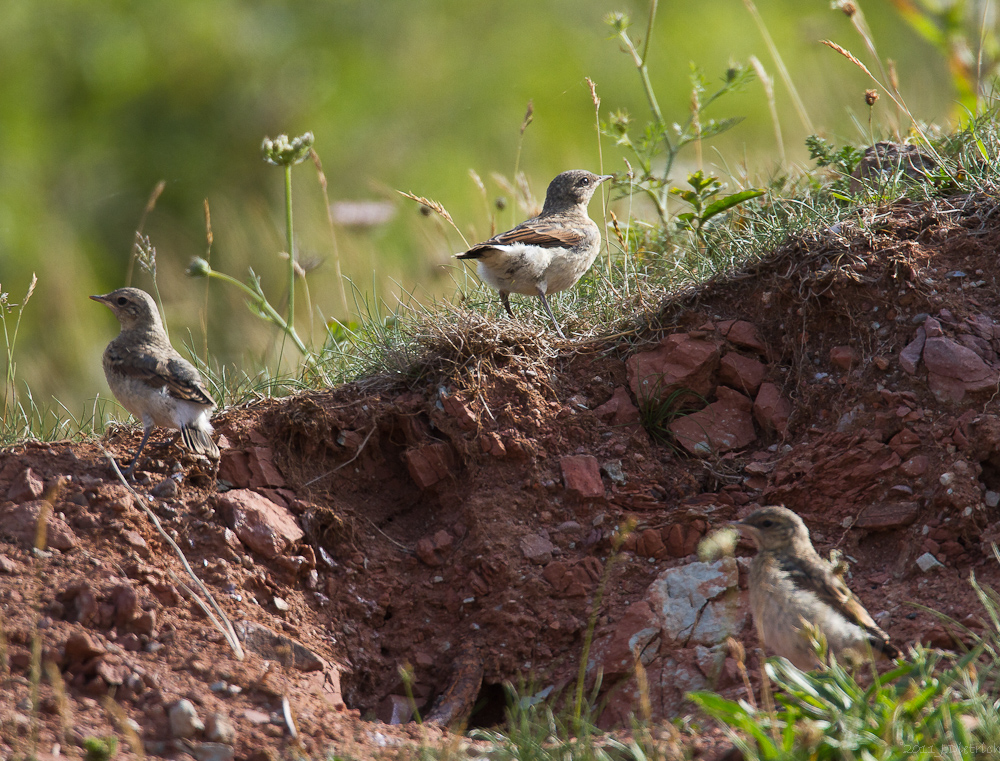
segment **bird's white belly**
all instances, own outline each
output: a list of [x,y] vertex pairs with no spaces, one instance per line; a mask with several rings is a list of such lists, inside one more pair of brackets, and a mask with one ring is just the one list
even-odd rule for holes
[[809,623],[824,634],[830,651],[839,658],[847,651],[865,653],[868,649],[868,635],[862,628],[848,620],[835,609],[822,601],[812,592],[798,588],[789,579],[783,579],[774,593],[760,595],[757,600],[750,600],[755,614],[760,611],[760,621],[756,622],[763,635],[765,645],[776,654],[785,657],[799,669],[806,670],[814,668],[818,663],[809,634],[804,630],[803,622]]
[[533,247],[520,244],[515,244],[508,246],[498,247],[478,260],[477,270],[480,278],[487,284],[500,291],[530,295],[541,293],[556,293],[572,287],[593,263],[593,257],[568,254],[566,249]]
[[109,386],[121,405],[146,426],[152,425],[177,429],[188,426],[203,427],[207,425],[210,431],[209,418],[210,408],[171,396],[167,393],[166,386],[156,389],[134,379],[121,379],[114,381],[109,378]]

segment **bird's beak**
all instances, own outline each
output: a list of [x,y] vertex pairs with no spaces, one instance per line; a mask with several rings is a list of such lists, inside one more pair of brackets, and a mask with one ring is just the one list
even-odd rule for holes
[[102,295],[92,295],[88,297],[95,301],[103,303],[107,303],[106,300],[106,296]]
[[601,175],[603,176],[598,176],[598,184],[605,182],[605,181],[614,179],[614,175]]

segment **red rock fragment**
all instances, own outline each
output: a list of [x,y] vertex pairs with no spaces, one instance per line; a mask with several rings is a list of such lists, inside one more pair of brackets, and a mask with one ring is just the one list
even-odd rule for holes
[[636,653],[641,658],[643,663],[648,663],[658,650],[658,643],[652,644],[660,632],[660,624],[647,601],[641,600],[630,605],[617,623],[609,640],[598,647],[597,656],[606,676],[616,676],[634,673]]
[[767,346],[756,327],[752,323],[740,320],[726,321],[718,323],[717,327],[720,333],[728,340],[739,347],[749,349],[766,356],[768,352]]
[[539,534],[528,534],[521,538],[519,544],[523,555],[530,562],[537,565],[545,565],[552,561],[552,553],[555,547],[548,538]]
[[157,618],[155,610],[143,611],[132,623],[132,628],[137,634],[151,636],[156,628]]
[[253,476],[251,472],[247,453],[241,450],[228,449],[222,451],[220,460],[218,478],[225,481],[236,488],[245,488],[250,486]]
[[122,584],[113,589],[111,593],[111,600],[114,607],[114,624],[121,629],[127,626],[136,616],[139,611],[139,599],[135,589],[131,584]]
[[258,493],[247,489],[235,489],[216,496],[214,502],[216,507],[243,544],[273,560],[282,554],[287,547],[301,540],[305,536],[296,519],[287,508],[282,508]]
[[596,458],[590,455],[574,455],[561,457],[560,463],[565,487],[569,493],[582,499],[596,499],[605,497],[605,488],[600,473],[600,467]]
[[903,527],[911,524],[916,521],[920,511],[919,502],[896,502],[871,505],[864,509],[855,522],[853,526],[860,529],[875,530],[884,530]]
[[913,451],[921,446],[920,437],[909,428],[904,428],[889,440],[889,447],[901,458],[906,458]]
[[658,348],[633,355],[626,362],[630,387],[637,400],[662,400],[678,389],[686,389],[704,397],[709,397],[713,392],[715,383],[714,378],[720,355],[719,347],[714,341],[691,337],[687,334],[673,334],[663,339]]
[[650,528],[643,531],[639,536],[637,541],[636,550],[637,554],[642,557],[661,559],[666,556],[667,551],[662,538],[660,531]]
[[499,434],[494,432],[480,434],[479,439],[480,446],[483,452],[498,458],[504,458],[507,454],[506,448]]
[[64,605],[64,618],[69,621],[87,624],[97,616],[98,606],[96,594],[88,582],[79,580],[57,595],[57,599]]
[[425,490],[451,475],[454,467],[454,460],[450,446],[442,442],[436,442],[405,451],[404,458],[411,477],[420,489]]
[[929,458],[924,455],[917,455],[900,464],[900,472],[911,478],[917,478],[924,475],[927,471],[929,467]]
[[247,452],[249,469],[252,475],[250,485],[256,487],[285,487],[285,480],[273,462],[273,450],[269,447],[251,447]]
[[14,480],[7,494],[7,499],[12,502],[18,503],[36,500],[40,498],[44,490],[44,484],[42,479],[29,467],[22,470]]
[[729,352],[720,359],[719,372],[719,381],[725,385],[751,396],[757,392],[766,374],[766,366],[758,360],[733,352]]
[[767,430],[782,434],[786,432],[789,418],[793,410],[791,402],[783,396],[779,388],[774,383],[766,382],[761,385],[753,406],[753,414],[758,423]]
[[453,538],[449,532],[443,529],[430,536],[421,538],[416,544],[415,551],[418,558],[429,566],[436,567],[443,565],[444,559],[453,544]]
[[850,370],[853,365],[857,362],[857,355],[853,348],[849,346],[836,346],[831,349],[829,354],[831,363],[842,370]]
[[545,566],[542,575],[563,597],[583,597],[596,586],[602,572],[602,565],[598,559],[592,556],[588,556],[579,562],[572,564],[556,560]]
[[961,555],[966,551],[963,545],[956,541],[946,541],[941,544],[940,551],[946,555],[949,559],[953,559]]
[[638,409],[633,403],[627,389],[623,385],[615,388],[612,397],[606,402],[596,408],[594,412],[597,417],[613,426],[619,426],[640,425],[640,413]]
[[926,340],[926,332],[924,327],[919,327],[915,334],[915,338],[901,351],[899,360],[901,368],[907,373],[911,375],[916,374],[918,365],[921,358]]
[[923,359],[928,371],[928,385],[938,401],[959,402],[967,392],[973,393],[995,388],[998,381],[998,372],[988,365],[977,353],[949,338],[943,337],[928,337],[923,350]]
[[[62,551],[70,550],[77,545],[77,537],[67,523],[54,514],[49,503],[44,500],[36,500],[0,510],[0,535],[6,535],[17,540],[24,546],[29,548],[34,547],[39,539],[44,540],[41,549],[51,548]],[[39,537],[39,519],[44,510],[45,515],[44,530]]]
[[63,649],[63,664],[68,668],[84,663],[92,658],[106,654],[107,650],[104,646],[98,643],[88,634],[82,631],[74,631],[69,635]]
[[125,680],[129,672],[129,668],[116,659],[105,658],[101,658],[96,663],[93,670],[94,675],[102,680],[107,687],[120,686]]
[[478,426],[478,421],[467,405],[456,396],[442,393],[440,399],[445,412],[454,418],[462,430],[471,431],[475,431]]
[[666,550],[669,556],[679,558],[685,557],[696,552],[698,542],[703,534],[694,526],[684,526],[680,524],[675,524],[664,530]]
[[722,453],[747,446],[756,439],[751,412],[751,402],[746,396],[726,387],[718,387],[717,392],[718,400],[700,411],[676,419],[668,428],[679,444],[692,454],[700,456]]

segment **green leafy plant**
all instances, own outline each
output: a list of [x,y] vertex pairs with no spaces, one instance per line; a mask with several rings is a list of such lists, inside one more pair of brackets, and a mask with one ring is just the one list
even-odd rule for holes
[[690,76],[691,92],[691,113],[685,123],[669,125],[663,115],[649,77],[647,64],[657,3],[653,0],[641,49],[629,34],[630,18],[622,12],[610,13],[605,21],[634,63],[649,105],[651,118],[638,136],[632,137],[632,118],[624,109],[613,112],[607,122],[602,124],[602,132],[630,151],[639,166],[632,184],[652,201],[662,224],[666,225],[669,220],[668,200],[670,176],[678,154],[687,146],[721,134],[742,121],[742,117],[717,120],[704,118],[704,110],[724,95],[739,90],[754,77],[754,69],[737,64],[731,65],[725,73],[721,85],[709,94],[709,84],[698,68],[692,67]]
[[802,673],[784,658],[770,658],[765,665],[766,675],[778,689],[773,710],[756,709],[744,701],[732,701],[710,692],[694,692],[687,696],[705,712],[734,731],[731,738],[747,759],[894,759],[931,757],[924,754],[953,745],[968,747],[977,741],[961,718],[969,713],[978,694],[968,689],[968,670],[980,653],[969,653],[949,667],[939,671],[943,655],[917,647],[910,660],[875,678],[871,687],[861,687],[854,675],[834,660],[828,669]]
[[690,414],[704,407],[708,403],[702,396],[687,388],[677,388],[666,394],[663,394],[662,379],[658,377],[651,387],[639,396],[638,403],[640,423],[654,441],[673,446],[673,437],[669,426],[677,419]]
[[83,740],[83,745],[86,761],[107,761],[116,756],[118,743],[117,738],[113,736],[105,737],[88,737]]
[[676,215],[676,221],[682,228],[694,232],[700,244],[704,245],[705,227],[716,216],[748,200],[762,196],[766,191],[758,189],[747,189],[727,196],[717,197],[720,191],[727,187],[718,178],[712,175],[705,176],[702,169],[688,175],[687,181],[692,190],[685,190],[677,187],[671,188],[670,192],[692,207],[692,211]]
[[820,168],[828,167],[844,177],[850,176],[864,155],[863,150],[850,145],[845,145],[839,149],[824,139],[816,135],[811,135],[806,138],[806,146],[810,156]]

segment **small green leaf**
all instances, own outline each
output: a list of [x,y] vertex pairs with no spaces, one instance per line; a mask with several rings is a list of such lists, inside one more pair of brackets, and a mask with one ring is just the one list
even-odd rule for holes
[[710,204],[704,211],[701,218],[706,221],[714,216],[738,205],[748,200],[765,195],[766,191],[762,189],[751,189],[735,193],[717,200]]

